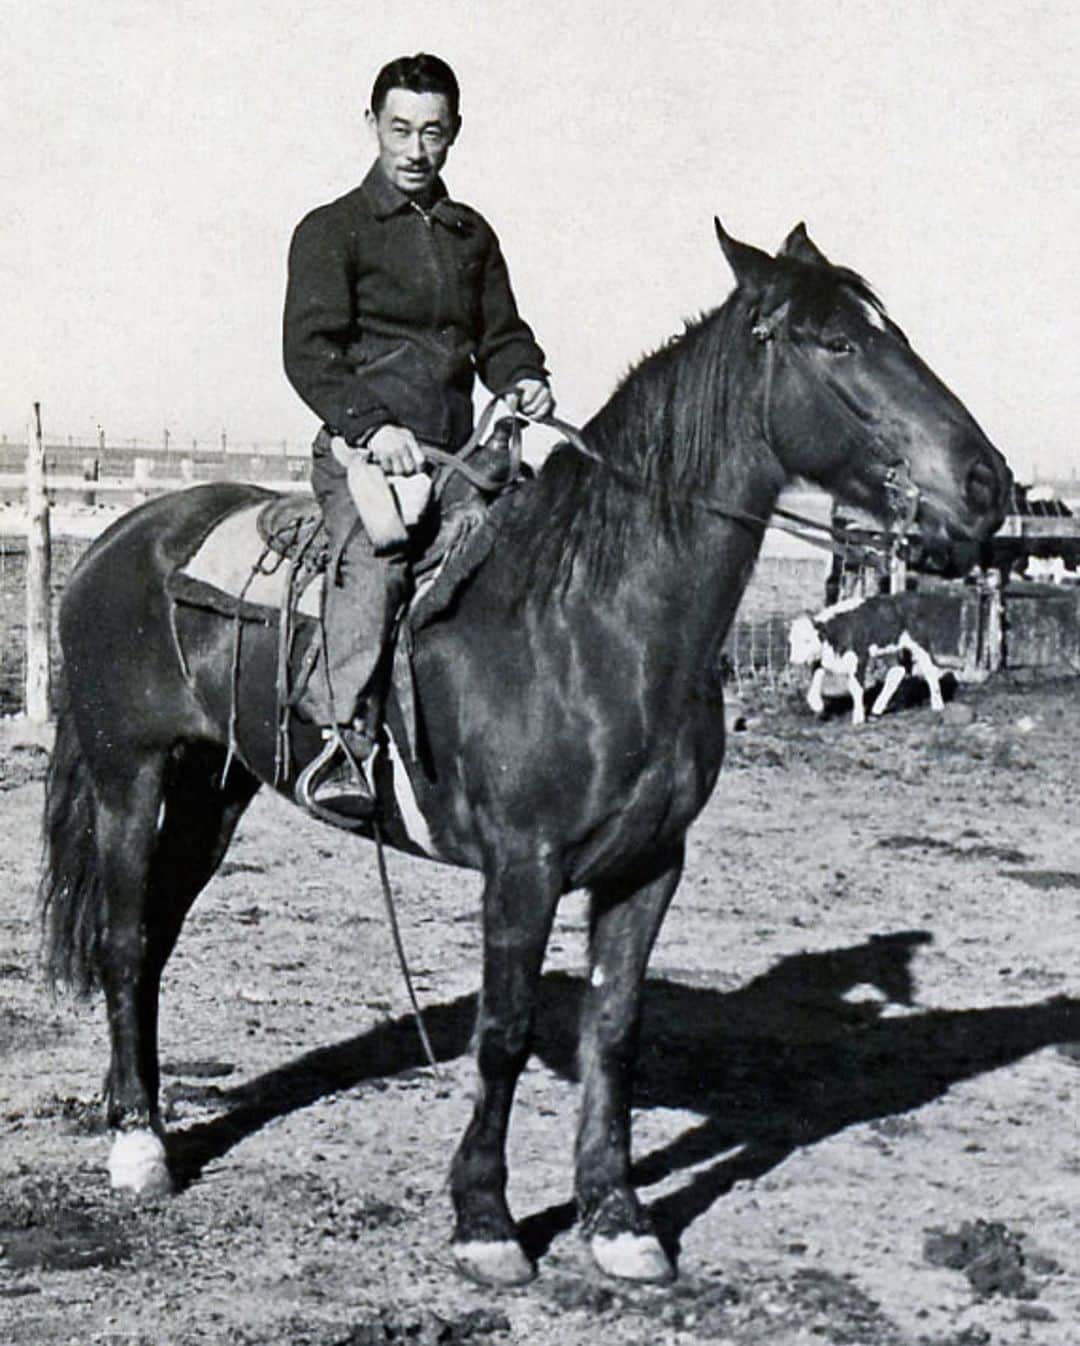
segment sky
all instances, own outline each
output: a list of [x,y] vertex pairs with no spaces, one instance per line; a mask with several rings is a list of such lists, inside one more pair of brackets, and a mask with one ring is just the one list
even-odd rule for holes
[[562,415],[583,422],[639,357],[725,298],[733,282],[715,242],[713,215],[738,237],[773,251],[799,219],[826,254],[866,275],[922,356],[959,395],[1021,476],[1080,473],[1077,378],[1080,349],[1080,12],[1070,0],[452,0],[373,4],[368,0],[4,0],[4,132],[0,137],[0,432],[21,438],[32,402],[40,400],[47,438],[160,440],[167,427],[173,440],[308,443],[317,425],[282,373],[279,329],[289,235],[306,211],[353,188],[374,158],[363,115],[375,74],[389,58],[428,49],[451,61],[463,86],[463,132],[444,173],[452,195],[481,209],[499,232],[521,309],[546,350]]

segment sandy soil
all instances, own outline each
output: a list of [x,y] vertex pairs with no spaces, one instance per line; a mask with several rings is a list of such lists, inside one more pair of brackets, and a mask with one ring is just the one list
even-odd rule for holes
[[681,1267],[675,1288],[642,1290],[607,1281],[592,1269],[572,1228],[570,1155],[575,1107],[573,1027],[583,953],[584,901],[567,897],[550,950],[536,1059],[523,1079],[511,1139],[511,1200],[542,1270],[533,1286],[501,1295],[464,1284],[448,1264],[447,1164],[470,1108],[469,1030],[478,978],[477,880],[430,864],[392,857],[405,937],[442,1070],[423,1068],[380,904],[371,848],[327,831],[272,797],[255,802],[220,873],[196,905],[168,973],[161,1036],[174,1159],[186,1185],[175,1199],[139,1207],[108,1193],[95,1096],[107,1060],[102,1005],[51,1000],[38,975],[34,898],[43,753],[11,727],[0,739],[0,893],[0,1342],[29,1346],[63,1343],[366,1346],[376,1343],[744,1343],[915,1346],[1072,1346],[1080,1329],[1080,1175],[1076,1115],[1080,1029],[1077,684],[997,684],[964,690],[942,718],[913,707],[856,731],[841,717],[817,724],[790,702],[750,707],[712,802],[691,833],[691,863],[653,959],[635,1124],[639,1182]]

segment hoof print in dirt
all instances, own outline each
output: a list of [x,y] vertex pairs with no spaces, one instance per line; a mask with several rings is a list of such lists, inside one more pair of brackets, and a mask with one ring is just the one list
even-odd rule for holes
[[334,1346],[395,1346],[399,1343],[406,1343],[410,1346],[459,1346],[510,1333],[511,1325],[506,1315],[498,1311],[475,1309],[450,1320],[430,1312],[403,1315],[385,1310],[352,1328],[347,1335],[334,1342]]
[[1054,1274],[1059,1268],[1052,1259],[1025,1252],[1021,1236],[999,1222],[979,1219],[973,1222],[965,1221],[955,1233],[936,1228],[928,1231],[924,1244],[924,1256],[930,1264],[963,1272],[977,1294],[983,1297],[999,1296],[1028,1300],[1038,1297],[1039,1287],[1030,1280],[1029,1273],[1044,1276]]
[[[50,1181],[36,1181],[15,1186],[0,1199],[0,1270],[7,1272],[53,1272],[116,1267],[130,1257],[132,1249],[123,1220],[112,1213],[93,1209],[78,1195]],[[10,1297],[17,1297],[37,1293],[37,1287],[27,1281],[16,1281],[3,1286]]]

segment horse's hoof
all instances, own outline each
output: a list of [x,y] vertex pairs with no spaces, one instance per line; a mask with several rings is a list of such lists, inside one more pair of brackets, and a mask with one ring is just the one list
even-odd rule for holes
[[613,1236],[593,1235],[589,1241],[590,1252],[598,1268],[611,1277],[643,1283],[663,1284],[673,1281],[676,1276],[675,1267],[654,1235],[623,1232]]
[[132,1192],[136,1196],[151,1198],[170,1195],[173,1191],[173,1184],[167,1165],[165,1148],[160,1138],[150,1128],[117,1132],[109,1155],[108,1166],[111,1187],[115,1190]]
[[470,1279],[482,1285],[507,1287],[526,1284],[536,1277],[536,1268],[515,1240],[486,1241],[475,1240],[454,1243],[453,1253],[457,1269]]

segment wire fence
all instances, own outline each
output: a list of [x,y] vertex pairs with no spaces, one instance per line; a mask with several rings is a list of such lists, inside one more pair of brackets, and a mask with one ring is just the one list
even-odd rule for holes
[[[765,558],[760,560],[724,646],[725,667],[730,682],[740,691],[752,686],[776,689],[793,685],[797,675],[787,664],[787,632],[791,619],[806,609],[816,610],[822,605],[824,570],[821,559]],[[26,672],[26,541],[20,536],[0,536],[0,714],[17,714],[22,710]],[[68,578],[89,541],[82,538],[57,537],[53,539],[51,589],[53,601],[52,657],[54,670],[60,671],[60,654],[55,631],[58,602]]]
[[[26,618],[27,614],[26,580],[27,558],[26,539],[20,536],[0,536],[0,714],[11,715],[23,711],[27,666]],[[55,667],[60,663],[55,628],[56,606],[67,578],[88,542],[82,539],[55,539],[53,543],[51,587],[53,606],[52,654]]]
[[782,689],[796,685],[803,674],[788,662],[788,631],[792,620],[803,612],[817,612],[823,605],[828,564],[819,557],[766,557],[760,559],[725,642],[723,652],[728,679],[740,693],[755,688]]

